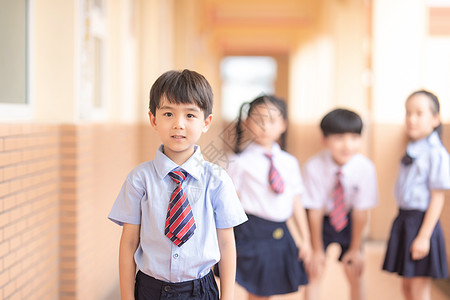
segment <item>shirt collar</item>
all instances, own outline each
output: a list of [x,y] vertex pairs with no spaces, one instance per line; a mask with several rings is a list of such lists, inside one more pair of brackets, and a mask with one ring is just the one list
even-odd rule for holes
[[430,135],[420,140],[408,143],[407,150],[406,150],[408,154],[412,157],[418,157],[420,153],[424,152],[427,149],[432,145],[441,145],[441,142],[438,133],[434,130]]
[[278,143],[273,143],[271,150],[269,151],[264,147],[254,142],[247,146],[248,150],[263,154],[265,153],[269,153],[273,155],[274,156],[276,156],[282,151]]
[[167,176],[169,172],[177,168],[181,168],[190,174],[194,178],[197,180],[200,180],[204,162],[205,162],[200,150],[200,147],[196,145],[194,147],[194,152],[192,156],[185,162],[180,166],[178,165],[163,153],[164,145],[161,145],[158,149],[155,156],[154,161],[156,172],[160,179],[162,179]]

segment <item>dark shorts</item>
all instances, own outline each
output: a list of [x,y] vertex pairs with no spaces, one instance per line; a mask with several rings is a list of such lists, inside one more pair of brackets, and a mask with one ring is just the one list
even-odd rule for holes
[[424,258],[420,260],[412,260],[411,255],[410,248],[413,241],[416,237],[419,231],[423,221],[425,213],[417,210],[400,210],[398,215],[395,219],[393,223],[391,232],[383,265],[383,270],[396,273],[404,277],[417,277],[448,278],[448,272],[444,236],[441,227],[440,222],[437,222],[430,239],[430,250],[428,255]]
[[324,249],[325,251],[331,243],[335,243],[339,244],[341,248],[341,252],[339,257],[339,261],[341,261],[343,256],[348,250],[350,246],[351,240],[351,226],[352,228],[351,219],[351,213],[348,213],[347,218],[348,216],[348,224],[344,229],[339,232],[336,231],[330,223],[330,220],[328,216],[324,216],[323,225],[323,229],[322,233]]
[[163,299],[192,300],[219,300],[219,293],[217,285],[212,272],[201,278],[195,280],[177,283],[170,283],[159,280],[147,275],[140,271],[139,270],[136,276],[135,291],[135,300],[154,300]]

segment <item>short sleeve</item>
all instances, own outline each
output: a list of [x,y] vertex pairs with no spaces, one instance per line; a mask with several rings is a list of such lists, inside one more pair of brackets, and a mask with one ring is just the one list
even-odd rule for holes
[[222,229],[234,227],[246,221],[247,217],[241,204],[236,192],[235,188],[231,179],[226,172],[222,172],[221,180],[221,184],[218,188],[216,192],[211,195],[211,199],[214,211],[214,216],[216,224],[216,228]]
[[446,190],[450,189],[450,162],[449,155],[443,147],[431,152],[430,163],[430,171],[428,183],[431,190]]
[[116,223],[121,226],[125,223],[136,224],[140,224],[141,220],[141,201],[146,195],[145,189],[142,187],[137,187],[133,184],[129,174],[126,180],[122,186],[118,196],[114,204],[108,217],[110,220]]
[[302,196],[302,202],[304,207],[308,209],[321,209],[325,207],[326,196],[326,192],[321,183],[320,175],[318,171],[314,167],[311,163],[305,165],[303,172],[303,180],[305,191]]

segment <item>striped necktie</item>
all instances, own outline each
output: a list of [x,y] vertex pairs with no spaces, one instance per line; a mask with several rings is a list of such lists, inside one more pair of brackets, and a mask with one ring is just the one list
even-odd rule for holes
[[343,187],[341,181],[342,172],[339,170],[336,175],[336,182],[334,187],[332,196],[333,200],[333,211],[329,214],[331,224],[337,232],[339,232],[344,229],[348,222],[347,211],[345,207],[344,196],[344,192]]
[[270,184],[271,188],[275,193],[280,194],[284,192],[284,183],[280,174],[275,167],[273,163],[272,154],[270,154],[266,153],[265,155],[270,161],[270,166],[268,179]]
[[190,204],[185,193],[182,188],[182,184],[188,174],[183,170],[178,170],[168,173],[171,178],[177,185],[172,193],[169,204],[165,225],[165,235],[175,244],[180,247],[194,234],[196,227]]

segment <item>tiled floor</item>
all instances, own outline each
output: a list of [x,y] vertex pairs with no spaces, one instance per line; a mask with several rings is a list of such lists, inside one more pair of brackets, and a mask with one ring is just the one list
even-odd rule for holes
[[[381,267],[384,256],[385,248],[385,243],[379,242],[367,242],[365,246],[366,260],[365,274],[366,278],[368,295],[368,300],[402,300],[402,296],[400,287],[400,280],[398,276],[382,271]],[[349,292],[345,276],[341,267],[337,260],[339,248],[335,245],[331,245],[328,250],[327,255],[327,265],[323,281],[322,288],[321,300],[349,300]],[[274,296],[270,300],[298,300],[303,299],[303,289],[298,292],[282,296]],[[450,297],[443,294],[440,289],[433,285],[432,296],[432,300],[448,300]],[[247,299],[246,293],[242,288],[238,286],[235,295],[235,300],[243,300]]]

